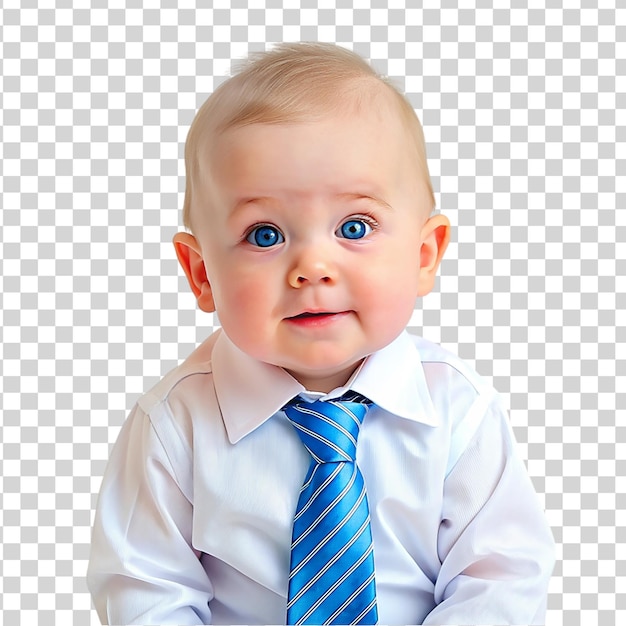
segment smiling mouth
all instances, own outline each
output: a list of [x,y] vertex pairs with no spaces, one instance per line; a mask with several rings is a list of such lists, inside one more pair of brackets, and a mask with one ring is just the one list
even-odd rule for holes
[[350,314],[350,311],[339,311],[309,312],[303,312],[297,315],[286,318],[286,321],[292,324],[293,326],[303,328],[322,328],[341,320]]
[[297,319],[320,318],[326,317],[338,314],[334,312],[305,312],[298,315],[291,317],[287,319],[293,319],[297,320]]

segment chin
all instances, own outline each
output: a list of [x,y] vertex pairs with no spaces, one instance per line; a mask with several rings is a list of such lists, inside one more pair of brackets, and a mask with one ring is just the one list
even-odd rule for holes
[[328,360],[321,363],[310,363],[312,362],[292,364],[284,368],[292,372],[309,379],[321,379],[332,378],[346,374],[346,381],[352,373],[361,363],[366,355],[346,360],[338,360],[333,362]]

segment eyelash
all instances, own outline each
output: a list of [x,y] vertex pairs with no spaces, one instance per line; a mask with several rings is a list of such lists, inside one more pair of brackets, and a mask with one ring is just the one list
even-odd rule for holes
[[357,214],[349,216],[341,222],[339,227],[345,223],[349,221],[356,220],[361,220],[369,224],[370,227],[374,230],[379,228],[380,226],[378,222],[372,214],[368,213],[363,213],[361,214]]

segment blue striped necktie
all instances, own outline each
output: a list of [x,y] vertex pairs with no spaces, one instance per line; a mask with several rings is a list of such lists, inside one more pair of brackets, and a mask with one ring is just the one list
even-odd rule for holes
[[287,624],[376,624],[378,618],[374,572],[374,561],[369,509],[363,476],[356,464],[356,447],[360,427],[369,407],[366,403],[354,401],[316,401],[311,403],[302,401],[287,405],[284,410],[313,458],[300,493],[292,531],[291,564],[287,610]]

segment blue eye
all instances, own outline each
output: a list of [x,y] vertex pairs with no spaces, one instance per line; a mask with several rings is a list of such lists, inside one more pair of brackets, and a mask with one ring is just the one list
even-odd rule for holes
[[256,227],[247,235],[246,240],[250,243],[259,247],[270,247],[278,244],[284,242],[284,237],[280,231],[276,227],[268,225],[261,225]]
[[340,236],[347,239],[359,239],[364,237],[372,231],[372,227],[366,222],[362,220],[352,219],[354,220],[349,220],[342,224],[336,233]]

